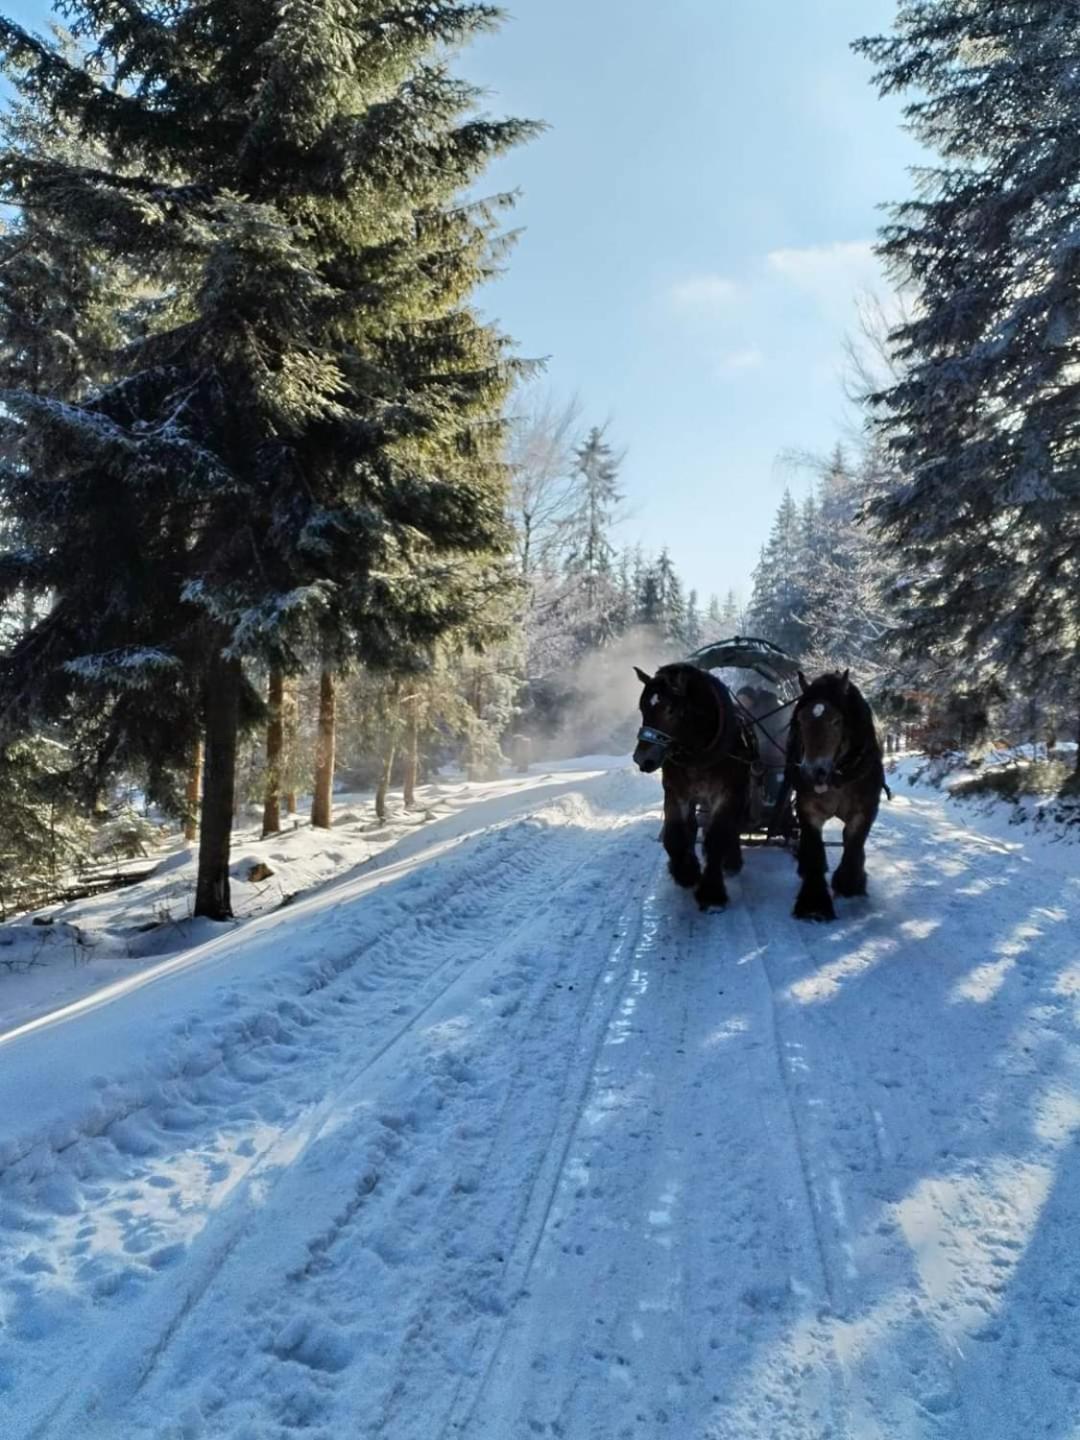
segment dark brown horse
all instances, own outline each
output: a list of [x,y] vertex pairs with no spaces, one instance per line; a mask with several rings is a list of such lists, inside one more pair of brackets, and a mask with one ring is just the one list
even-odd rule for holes
[[798,867],[803,881],[792,912],[798,919],[831,920],[837,918],[827,882],[826,850],[821,832],[826,821],[838,816],[843,822],[843,857],[831,880],[834,894],[847,897],[866,895],[865,842],[877,815],[882,791],[886,789],[882,757],[870,706],[846,672],[822,675],[811,683],[799,672],[802,693],[793,713],[788,749],[788,778],[795,788],[800,829]]
[[[753,736],[727,688],[719,679],[689,663],[664,665],[653,677],[634,667],[644,687],[640,705],[643,720],[633,761],[647,774],[661,768],[664,793],[663,844],[668,855],[670,873],[678,885],[694,889],[701,909],[725,906],[728,899],[723,872],[736,873],[743,867],[739,835],[748,809],[751,769],[756,757]],[[695,850],[700,814],[703,818],[704,871]]]

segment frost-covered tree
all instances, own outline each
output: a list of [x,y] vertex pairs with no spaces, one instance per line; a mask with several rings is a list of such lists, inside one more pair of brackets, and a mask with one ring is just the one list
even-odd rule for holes
[[666,640],[680,646],[685,643],[687,608],[682,582],[668,548],[664,546],[657,559],[654,571],[656,579],[658,606],[657,620]]
[[246,656],[294,670],[312,647],[330,664],[360,651],[370,664],[393,669],[470,615],[472,560],[508,545],[499,414],[512,375],[501,336],[470,309],[469,294],[498,258],[497,207],[462,198],[489,158],[528,135],[530,126],[475,117],[476,92],[445,69],[445,52],[496,21],[498,12],[480,3],[314,0],[301,7],[179,4],[164,11],[121,0],[73,0],[72,25],[83,40],[109,56],[118,87],[10,21],[0,21],[0,43],[9,73],[48,115],[69,117],[108,157],[95,169],[10,147],[0,158],[1,196],[137,274],[157,277],[167,298],[146,310],[146,333],[117,357],[116,379],[77,404],[18,389],[4,395],[6,444],[21,446],[6,498],[27,524],[26,542],[1,565],[6,586],[29,585],[54,596],[52,607],[6,662],[2,687],[30,709],[61,711],[84,693],[99,697],[103,751],[146,750],[160,764],[190,753],[198,698],[207,738],[196,913],[229,915],[228,856],[238,729],[252,693],[243,668]]
[[749,608],[749,625],[753,632],[795,655],[799,655],[805,643],[805,630],[799,619],[803,607],[804,549],[805,534],[798,507],[789,490],[785,490],[768,539],[753,575],[753,590]]
[[733,588],[729,588],[726,593],[719,617],[719,630],[721,635],[725,637],[738,634],[746,630],[746,616],[737,594]]
[[700,609],[697,589],[691,589],[687,598],[682,641],[688,652],[695,650],[703,643],[704,629],[703,621]]
[[862,510],[873,491],[872,476],[876,447],[870,443],[857,463],[851,463],[839,446],[821,467],[816,490],[811,492],[803,511],[804,528],[801,564],[801,603],[797,617],[805,635],[798,653],[815,669],[854,668],[861,684],[872,683],[888,665],[887,649],[892,623],[887,597],[895,575],[890,553],[861,521]]
[[663,629],[664,612],[661,582],[654,565],[650,565],[643,570],[639,580],[636,609],[636,624],[654,627],[658,630]]
[[1080,6],[1073,0],[1014,0],[990,5],[964,0],[901,3],[892,35],[862,39],[856,47],[874,63],[880,92],[907,94],[907,126],[938,159],[920,171],[917,196],[894,207],[880,252],[915,297],[911,315],[892,335],[899,377],[874,397],[901,481],[875,500],[874,514],[890,546],[903,548],[900,639],[907,657],[933,656],[940,665],[983,680],[998,674],[1037,689],[1067,675],[1080,711],[1080,430],[1076,421],[1080,364],[1080,96]]
[[507,434],[507,462],[510,474],[509,511],[515,534],[522,578],[528,583],[534,576],[556,571],[565,556],[573,520],[580,507],[577,467],[581,406],[575,398],[561,403],[549,394],[539,394],[531,385],[519,398],[510,415]]
[[623,457],[615,453],[604,437],[604,429],[594,426],[576,452],[574,507],[566,525],[567,545],[566,575],[574,583],[579,611],[578,633],[585,647],[604,643],[613,633],[617,598],[614,580],[614,549],[611,532],[622,496],[618,484],[618,471]]
[[41,904],[52,895],[62,874],[87,857],[89,849],[89,827],[73,807],[65,778],[71,760],[60,743],[39,735],[22,738],[0,745],[0,919],[6,919],[11,911]]

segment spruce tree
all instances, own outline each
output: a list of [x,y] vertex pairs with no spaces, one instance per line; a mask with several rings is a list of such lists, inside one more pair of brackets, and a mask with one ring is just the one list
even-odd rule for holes
[[663,625],[664,612],[661,582],[655,565],[647,565],[641,572],[638,584],[636,606],[636,621],[639,625],[661,629]]
[[658,622],[666,640],[677,646],[685,645],[686,617],[686,603],[681,580],[675,568],[669,549],[665,546],[658,557],[655,568],[659,603]]
[[722,636],[727,637],[737,635],[744,627],[744,616],[736,592],[733,588],[729,588],[725,595],[723,606],[720,616],[719,628]]
[[900,638],[906,658],[921,665],[927,657],[970,682],[1004,675],[1040,691],[1067,674],[1080,711],[1080,450],[1075,416],[1077,363],[1080,358],[1080,276],[1075,239],[1080,223],[1080,7],[1071,0],[1021,0],[977,5],[965,0],[900,5],[893,35],[863,39],[856,47],[873,61],[881,93],[907,93],[906,124],[938,160],[920,171],[918,196],[894,207],[880,251],[915,296],[910,318],[892,336],[898,379],[874,396],[900,481],[875,500],[873,512],[890,545],[904,551]]
[[[16,210],[0,235],[0,390],[14,389],[70,403],[107,374],[111,353],[123,337],[125,276],[103,265],[98,247],[41,223],[31,210]],[[37,717],[34,724],[5,723],[0,715],[0,799],[6,808],[4,853],[0,860],[0,886],[8,906],[16,896],[40,902],[57,880],[61,863],[68,866],[85,855],[86,827],[78,814],[98,798],[94,781],[75,789],[70,781],[82,758],[71,723],[58,725],[55,717]],[[0,583],[0,651],[14,648],[47,610],[47,599],[25,570],[39,529],[36,510],[25,515],[6,501],[7,485],[20,483],[21,450],[9,431],[0,432],[0,548],[12,557]],[[87,167],[99,158],[94,146],[78,136],[67,121],[51,122],[26,101],[11,103],[0,117],[0,144],[45,159],[61,159]],[[57,42],[67,54],[77,53],[69,35],[57,30]]]
[[686,606],[683,637],[683,642],[688,652],[693,651],[700,647],[703,642],[703,632],[704,628],[699,603],[698,593],[696,589],[691,589],[688,596]]
[[789,490],[785,490],[766,545],[754,573],[754,586],[750,606],[750,622],[755,634],[798,656],[806,644],[806,631],[800,620],[803,605],[803,534],[798,508]]
[[568,555],[566,570],[578,589],[582,618],[576,628],[585,648],[605,643],[613,635],[617,600],[613,572],[614,550],[610,534],[621,495],[618,485],[618,472],[622,457],[614,453],[601,428],[593,427],[576,453],[576,505],[567,522]]
[[891,627],[885,595],[896,570],[892,557],[859,520],[871,487],[864,472],[873,462],[873,447],[868,450],[858,468],[851,464],[839,446],[822,468],[812,513],[807,505],[803,514],[813,513],[813,525],[805,527],[802,563],[802,605],[799,618],[805,630],[804,655],[817,670],[855,667],[864,682],[871,679],[886,661],[885,646]]
[[489,158],[528,135],[530,126],[473,117],[476,92],[447,73],[442,54],[499,18],[488,5],[316,0],[300,8],[182,3],[162,13],[122,0],[73,0],[73,28],[112,59],[121,90],[10,21],[0,22],[0,42],[10,72],[47,115],[69,118],[108,158],[95,169],[10,148],[0,158],[2,193],[49,228],[96,246],[115,264],[160,281],[167,298],[142,307],[146,333],[116,356],[116,379],[76,405],[21,389],[5,394],[5,443],[19,446],[20,463],[6,500],[38,532],[2,565],[5,581],[34,585],[56,598],[5,666],[3,689],[42,713],[89,702],[99,709],[102,753],[142,752],[159,767],[191,754],[200,696],[207,737],[196,913],[228,916],[228,855],[238,726],[258,709],[242,663],[249,656],[294,671],[313,648],[336,664],[359,652],[374,666],[409,664],[447,628],[467,623],[473,592],[468,560],[508,547],[498,414],[512,374],[501,335],[473,315],[468,294],[496,262],[498,207],[461,198]]
[[65,777],[71,761],[60,743],[38,734],[0,744],[0,920],[6,920],[13,910],[35,907],[54,897],[61,876],[89,856],[89,827],[72,807]]

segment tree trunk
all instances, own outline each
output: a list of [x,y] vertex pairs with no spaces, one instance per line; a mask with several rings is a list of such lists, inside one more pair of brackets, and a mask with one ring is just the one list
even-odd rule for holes
[[531,549],[533,520],[531,513],[523,512],[521,530],[522,538],[522,578],[526,583],[530,579],[531,565]]
[[332,829],[332,796],[335,756],[335,675],[329,668],[323,668],[320,678],[320,695],[317,733],[315,779],[311,818],[312,827]]
[[481,760],[481,744],[482,716],[484,692],[484,672],[477,666],[473,674],[471,704],[476,717],[476,724],[470,728],[468,747],[469,759],[466,772],[468,779],[473,781],[483,779]]
[[194,914],[216,920],[232,918],[229,877],[229,860],[235,798],[235,776],[242,672],[239,660],[219,656],[211,663],[206,685],[206,722],[205,767],[201,814],[198,872]]
[[381,822],[385,822],[387,817],[386,806],[387,795],[390,785],[394,760],[396,752],[396,739],[392,731],[387,743],[382,771],[375,799],[375,806],[377,818]]
[[419,772],[420,696],[416,695],[410,702],[406,746],[407,744],[404,778],[404,805],[410,809],[415,803],[415,791]]
[[194,842],[198,833],[198,819],[202,789],[203,755],[203,743],[200,738],[196,745],[188,775],[185,798],[184,839],[188,842]]
[[281,781],[284,746],[284,678],[282,670],[276,666],[271,668],[268,684],[268,719],[266,741],[266,757],[267,761],[262,832],[264,837],[281,830]]
[[288,786],[284,796],[287,814],[294,817],[298,812],[297,796],[295,788],[295,774],[298,761],[299,737],[299,727],[297,686],[296,682],[291,680],[285,683],[283,698],[283,742],[284,752],[281,772],[284,781]]

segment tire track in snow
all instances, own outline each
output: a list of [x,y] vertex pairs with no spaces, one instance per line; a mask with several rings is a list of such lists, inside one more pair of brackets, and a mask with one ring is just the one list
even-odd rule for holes
[[[796,883],[785,858],[751,853],[726,914],[703,917],[664,878],[653,888],[655,820],[637,821],[628,807],[647,792],[631,777],[605,790],[610,812],[563,849],[557,831],[517,833],[530,866],[522,892],[492,843],[458,870],[449,850],[416,883],[426,908],[443,896],[455,923],[409,933],[404,956],[387,945],[334,973],[357,932],[340,924],[308,995],[273,990],[237,1030],[237,1062],[184,1083],[204,1107],[204,1127],[181,1138],[191,1151],[243,1129],[252,1096],[276,1096],[278,1137],[328,1099],[318,1132],[295,1139],[250,1185],[249,1227],[165,1343],[138,1392],[124,1351],[140,1318],[167,1319],[167,1309],[102,1296],[88,1334],[116,1327],[116,1387],[93,1419],[67,1411],[42,1438],[71,1433],[87,1440],[316,1436],[406,1440],[563,1440],[691,1437],[695,1440],[931,1440],[1072,1426],[1076,1412],[1074,1216],[1066,1166],[1078,1115],[1075,946],[1067,938],[1078,895],[1046,893],[1046,880],[1013,851],[977,843],[924,806],[886,811],[871,860],[870,904],[844,902],[836,926],[804,927],[787,918]],[[503,893],[475,917],[453,892],[485,862]],[[654,919],[660,926],[651,952],[624,951],[607,984],[615,928],[631,939]],[[387,1025],[408,1030],[349,1090],[348,1076]],[[160,1177],[172,1152],[156,1113],[153,1152],[124,1174]],[[61,1158],[70,1166],[107,1155],[108,1138],[81,1137]],[[368,897],[368,919],[394,930],[401,910]],[[38,1344],[55,1359],[67,1340],[59,1330]],[[38,1242],[10,1223],[3,1238],[18,1247]]]
[[832,1262],[824,1240],[819,1187],[813,1173],[794,1097],[786,1042],[781,1030],[774,973],[768,961],[772,941],[765,936],[767,928],[748,894],[746,912],[755,943],[755,951],[760,957],[760,969],[769,1017],[773,1059],[793,1155],[797,1164],[800,1186],[805,1201],[804,1210],[812,1237],[817,1274],[814,1278],[825,1296],[830,1311],[835,1313],[837,1304]]
[[[188,1244],[183,1271],[186,1280],[180,1295],[167,1285],[164,1317],[154,1314],[162,1302],[148,1296],[144,1305],[154,1317],[130,1346],[122,1345],[112,1365],[100,1366],[102,1394],[118,1386],[132,1392],[144,1383],[191,1311],[210,1287],[243,1235],[252,1194],[267,1187],[311,1144],[342,1086],[358,1081],[403,1041],[482,956],[486,942],[507,935],[507,915],[530,905],[532,896],[550,898],[579,872],[583,837],[567,825],[564,833],[528,819],[514,822],[484,838],[475,855],[454,851],[436,866],[443,875],[425,889],[425,905],[434,905],[445,923],[432,927],[405,964],[400,957],[401,933],[376,941],[375,951],[358,949],[345,964],[301,982],[303,999],[316,1010],[303,1013],[303,1043],[317,1034],[321,1065],[328,1064],[327,1035],[336,1032],[338,1074],[324,1103],[288,1094],[297,1055],[286,1053],[284,1067],[270,1055],[264,1068],[241,1082],[243,1060],[280,1048],[280,1028],[271,1025],[271,1039],[255,1016],[232,1028],[233,1046],[224,1048],[216,1064],[229,1070],[230,1093],[221,1104],[206,1108],[211,1128],[245,1129],[248,1098],[271,1089],[277,1100],[299,1111],[294,1121],[278,1120],[271,1142],[248,1154],[231,1177],[228,1203],[216,1213],[206,1231]],[[357,1067],[352,1050],[356,1038],[354,1012],[337,1003],[353,988],[371,1005],[381,985],[396,984],[386,1001],[400,1000],[400,982],[412,976],[419,982],[421,1003]],[[76,1405],[74,1397],[61,1395],[49,1403],[44,1383],[31,1406],[40,1418],[26,1434],[46,1436]],[[132,1181],[155,1182],[164,1144],[148,1144],[155,1158],[122,1166],[124,1176],[113,1189],[128,1198]],[[85,1169],[87,1146],[106,1155],[115,1170],[117,1153],[108,1132],[76,1138],[57,1150],[57,1156],[74,1149],[76,1166]],[[153,1098],[148,1103],[128,1106],[107,1122],[112,1129],[142,1113],[152,1116],[161,1103]],[[397,1005],[387,1015],[377,1010],[367,1018],[366,1031],[376,1035]],[[175,1143],[151,1118],[146,1127],[157,1142]],[[442,939],[457,932],[469,934],[469,948]],[[161,1274],[140,1268],[152,1291],[157,1288]],[[103,1207],[99,1186],[90,1204],[99,1213]],[[205,1094],[206,1074],[201,1074],[195,1088]],[[357,960],[370,957],[372,962],[357,973]],[[544,811],[552,803],[540,795],[537,809]],[[271,995],[271,1015],[283,1003]],[[204,1142],[200,1131],[184,1147]],[[111,1309],[107,1293],[96,1303]],[[607,780],[600,785],[601,795],[613,787]],[[623,780],[614,780],[615,793],[624,788]],[[328,1078],[320,1067],[316,1080]]]
[[[856,1036],[836,1022],[829,1002],[832,969],[848,967],[857,975],[859,951],[872,952],[876,932],[895,929],[895,880],[883,862],[868,901],[839,901],[839,919],[830,926],[811,926],[787,918],[775,903],[751,906],[774,1015],[777,1059],[798,1147],[830,1298],[830,1313],[825,1328],[845,1395],[851,1433],[873,1437],[938,1435],[942,1419],[947,1416],[952,1438],[971,1433],[952,1354],[934,1329],[927,1297],[898,1261],[896,1226],[887,1203],[890,1142],[882,1111],[873,1103],[874,1071],[852,1044]],[[881,838],[899,839],[895,820],[884,818]],[[903,844],[910,842],[910,824],[900,823]]]
[[[396,1227],[407,1223],[401,1218],[415,1194],[415,1174],[408,1163],[411,1140],[407,1112],[401,1104],[390,1118],[395,1136],[387,1146],[384,1137],[356,1136],[359,1155],[356,1164],[365,1167],[360,1190],[313,1239],[290,1238],[290,1254],[309,1258],[286,1266],[275,1291],[271,1276],[262,1277],[259,1288],[267,1293],[255,1309],[264,1317],[243,1346],[248,1359],[230,1357],[229,1364],[238,1366],[250,1385],[259,1368],[258,1354],[277,1356],[262,1368],[271,1372],[279,1362],[294,1370],[305,1364],[312,1370],[338,1371],[337,1360],[323,1366],[316,1352],[337,1353],[325,1319],[340,1301],[342,1289],[354,1287],[372,1248],[388,1244],[384,1215],[393,1212]],[[429,1416],[434,1396],[428,1390],[422,1343],[414,1361],[406,1358],[434,1323],[428,1313],[434,1297],[425,1292],[430,1276],[422,1275],[417,1300],[408,1302],[407,1275],[399,1265],[395,1286],[394,1315],[386,1317],[386,1332],[404,1331],[405,1341],[395,1369],[400,1376],[420,1375],[416,1382],[424,1393],[420,1409]],[[351,1426],[375,1433],[404,1434],[396,1425],[404,1399],[394,1384],[386,1404],[373,1399],[370,1375],[355,1402],[344,1396],[339,1403]],[[442,1234],[435,1221],[458,1187],[453,1183],[427,1207],[423,1231],[425,1251],[439,1247],[448,1236],[459,1236],[468,1229],[467,1218],[457,1213],[450,1231]],[[610,881],[618,874],[625,876],[627,859],[642,848],[636,835],[621,842],[616,836],[609,842],[613,848],[601,877]],[[503,1099],[497,1119],[497,1130],[530,1093],[530,1075],[519,1072],[512,1092]],[[487,961],[499,973],[539,917],[533,917],[518,928],[526,934],[511,933]],[[252,1407],[264,1421],[274,1413],[275,1376],[268,1373]],[[471,1092],[454,1105],[456,1097],[449,1092],[443,1099],[439,1122],[453,1135],[455,1110],[471,1105]],[[540,916],[548,915],[556,932],[561,901],[568,891],[552,887]],[[610,913],[600,913],[579,938],[592,948],[598,928],[611,928]],[[328,1406],[333,1403],[328,1391],[331,1381],[322,1373],[318,1394],[309,1396],[310,1406]],[[456,1303],[465,1301],[472,1277],[467,1266],[450,1298]],[[572,881],[588,893],[595,888],[598,880],[577,866]],[[368,1119],[367,1131],[378,1130],[388,1099]],[[532,1014],[517,1008],[513,1016],[521,1029],[528,1030]],[[474,1157],[474,1171],[486,1174],[490,1162],[487,1154]],[[399,1083],[407,1093],[411,1084],[408,1062]],[[289,1322],[283,1312],[310,1317],[310,1321]],[[173,1388],[167,1375],[160,1386],[170,1395]],[[576,956],[568,949],[564,958],[571,967]],[[357,1232],[355,1221],[364,1220],[365,1233]],[[313,1295],[304,1294],[309,1281],[315,1286]],[[483,1312],[476,1319],[481,1324],[491,1317]],[[307,1360],[294,1358],[304,1346]],[[518,1207],[518,1196],[510,1195],[513,1210]],[[430,1436],[427,1420],[419,1433]],[[295,1190],[298,1172],[288,1181]],[[485,1229],[494,1217],[485,1212]],[[242,1255],[234,1268],[245,1268]],[[429,1192],[433,1188],[429,1180],[422,1188]],[[373,1152],[380,1152],[373,1165],[370,1159]],[[545,1159],[542,1146],[539,1169]],[[570,914],[579,907],[568,905]],[[440,1289],[448,1284],[444,1275]],[[272,1337],[276,1325],[279,1338]]]
[[[654,948],[657,924],[655,917],[657,875],[661,862],[654,860],[648,873],[646,896],[618,915],[620,938],[603,966],[597,966],[589,1005],[593,1032],[580,1075],[569,1074],[566,1093],[549,1138],[547,1156],[532,1178],[516,1237],[505,1289],[511,1298],[524,1294],[541,1245],[547,1233],[559,1192],[567,1184],[567,1169],[588,1100],[601,1047],[609,1037],[615,1009],[624,1007],[627,985]],[[437,1435],[442,1440],[454,1433],[467,1433],[505,1344],[514,1310],[509,1305],[495,1335],[487,1338],[487,1356],[478,1364],[474,1353],[469,1362],[475,1374],[463,1376]],[[621,985],[612,984],[612,994],[605,1000],[602,985],[613,981],[620,968],[624,973]],[[575,1045],[575,1058],[582,1055],[582,1048]],[[628,953],[629,964],[622,963]]]
[[[833,1403],[815,1370],[781,1375],[770,1370],[764,1338],[807,1311],[808,1287],[792,1280],[788,1150],[775,1134],[772,1119],[778,1080],[763,988],[751,965],[756,946],[734,881],[732,909],[704,917],[664,876],[644,900],[645,932],[655,931],[631,977],[633,1011],[616,1013],[587,1080],[588,1098],[562,1163],[556,1198],[533,1256],[532,1283],[503,1325],[488,1364],[464,1394],[444,1433],[494,1440],[510,1435],[623,1437],[667,1434],[743,1440],[769,1412],[769,1436],[817,1440],[833,1419]],[[822,1348],[819,1337],[806,1331],[802,1361]]]

